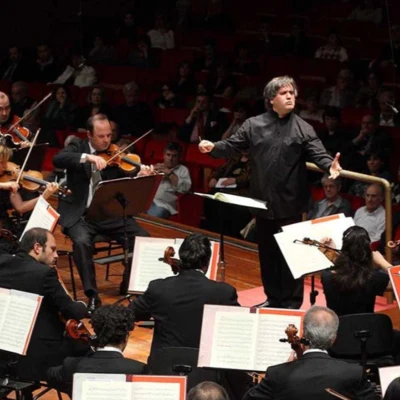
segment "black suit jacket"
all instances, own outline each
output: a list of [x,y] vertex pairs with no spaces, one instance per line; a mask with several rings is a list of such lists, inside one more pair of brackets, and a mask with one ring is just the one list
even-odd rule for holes
[[[65,325],[59,318],[59,312],[66,319],[80,319],[86,316],[86,305],[81,302],[74,302],[65,291],[58,279],[57,272],[54,268],[39,263],[31,257],[23,253],[18,253],[14,256],[6,254],[0,255],[0,277],[1,287],[33,293],[44,296],[43,298],[26,356],[21,359],[18,369],[20,377],[30,379],[44,379],[46,370],[49,366],[59,364],[68,353],[65,344],[63,336]],[[4,352],[0,358],[7,358]]]
[[198,348],[199,346],[204,304],[223,305],[233,305],[238,306],[236,289],[225,283],[209,280],[201,271],[193,270],[184,270],[177,276],[152,281],[144,294],[136,299],[130,306],[134,309],[137,319],[147,319],[150,315],[155,321],[155,326],[149,361],[149,365],[156,350],[165,347],[173,346]]
[[[90,154],[90,147],[87,139],[73,139],[70,144],[54,156],[53,163],[56,168],[67,169],[67,180],[66,184],[73,194],[59,198],[59,205],[58,210],[60,214],[60,224],[65,228],[70,228],[82,217],[85,211],[88,199],[90,182],[92,173],[92,164],[88,162],[80,163],[82,153]],[[101,172],[102,180],[115,179],[124,176],[116,167],[111,167]]]
[[47,378],[48,382],[52,387],[59,388],[63,391],[70,394],[72,393],[73,374],[78,373],[98,373],[121,374],[149,374],[147,365],[135,360],[126,358],[120,353],[116,351],[96,351],[84,357],[67,357],[64,361],[62,365],[50,368],[47,372]]
[[379,399],[367,381],[362,379],[362,368],[357,365],[347,363],[343,361],[334,359],[325,353],[319,352],[306,353],[302,358],[295,361],[286,363],[271,367],[267,369],[265,378],[262,379],[261,383],[248,391],[242,399],[245,400],[331,400],[332,396],[326,392],[325,388],[331,388],[347,397],[361,399]]

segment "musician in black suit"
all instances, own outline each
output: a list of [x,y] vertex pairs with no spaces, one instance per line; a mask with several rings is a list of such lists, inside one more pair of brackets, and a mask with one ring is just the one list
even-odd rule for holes
[[[43,298],[32,334],[26,356],[22,356],[17,366],[17,373],[20,378],[32,380],[46,380],[46,371],[51,366],[58,365],[67,355],[78,355],[79,353],[74,343],[64,339],[65,323],[61,322],[60,315],[66,319],[80,319],[85,317],[87,310],[84,303],[73,301],[60,282],[54,265],[58,257],[54,236],[47,230],[40,228],[34,228],[27,231],[22,238],[19,250],[15,256],[7,254],[0,255],[0,287],[38,294],[44,297]],[[0,359],[9,360],[13,358],[11,354],[6,352],[1,352]],[[87,348],[83,347],[82,351],[86,352]]]
[[89,354],[84,357],[69,357],[65,359],[62,365],[50,368],[47,373],[49,383],[54,387],[71,395],[72,390],[73,375],[76,373],[99,373],[122,374],[147,374],[148,370],[147,365],[132,359],[124,358],[123,352],[126,347],[130,333],[134,328],[134,312],[124,306],[110,305],[106,305],[96,310],[93,315],[91,322],[96,336],[94,340],[96,351]]
[[179,255],[181,262],[181,267],[178,275],[164,279],[157,279],[150,282],[148,289],[129,306],[135,311],[137,320],[144,320],[153,317],[155,322],[155,326],[151,350],[148,362],[151,368],[151,360],[157,350],[166,347],[173,346],[199,348],[203,310],[205,304],[228,305],[238,305],[236,289],[229,284],[209,280],[205,275],[207,271],[211,255],[211,245],[209,239],[202,234],[190,234],[183,242],[179,250]]
[[330,388],[350,398],[364,399],[368,400],[379,399],[362,373],[362,367],[332,358],[326,352],[335,341],[339,323],[337,315],[331,310],[325,307],[314,306],[306,312],[304,319],[304,337],[310,342],[302,356],[298,359],[293,355],[290,362],[274,366],[268,368],[265,376],[260,383],[246,393],[242,400],[302,400],[307,399],[330,400],[334,398],[325,389]]
[[[87,125],[88,131],[88,139],[73,139],[70,144],[53,158],[54,167],[67,170],[67,186],[73,193],[65,198],[60,198],[59,204],[60,222],[63,228],[63,232],[69,236],[73,242],[73,257],[81,278],[86,296],[89,298],[88,308],[91,313],[95,308],[101,305],[96,282],[95,269],[92,258],[93,252],[93,238],[98,234],[103,234],[117,241],[123,245],[124,224],[122,219],[110,218],[95,222],[84,217],[92,199],[94,191],[99,181],[119,178],[125,175],[118,167],[109,167],[104,159],[96,154],[99,152],[106,152],[111,143],[112,131],[110,122],[104,114],[98,114],[89,118]],[[148,236],[147,232],[137,224],[133,218],[127,218],[127,231],[130,242],[129,249],[133,248],[134,236]],[[121,284],[121,293],[126,293],[129,275],[129,268],[125,266],[124,278]],[[147,174],[151,170],[143,165],[138,175]]]

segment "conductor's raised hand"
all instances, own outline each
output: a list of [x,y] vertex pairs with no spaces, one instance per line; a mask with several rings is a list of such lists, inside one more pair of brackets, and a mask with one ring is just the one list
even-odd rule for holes
[[330,179],[336,179],[340,174],[340,172],[342,169],[339,162],[340,154],[341,153],[337,153],[332,163],[329,171],[330,173]]
[[199,149],[201,153],[207,153],[211,152],[214,148],[215,144],[211,142],[206,140],[202,140],[199,144]]
[[86,160],[91,163],[95,165],[97,170],[101,171],[107,167],[107,162],[101,157],[96,155],[90,154],[89,153],[86,157]]

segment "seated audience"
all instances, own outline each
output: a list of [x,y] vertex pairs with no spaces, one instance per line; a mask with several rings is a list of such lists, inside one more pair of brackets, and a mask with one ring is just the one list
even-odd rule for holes
[[87,105],[83,107],[78,109],[77,113],[76,118],[73,124],[75,128],[78,132],[87,133],[86,124],[88,119],[93,116],[97,114],[102,114],[107,115],[111,120],[112,116],[112,109],[107,102],[105,90],[102,86],[98,85],[94,85],[90,90],[87,97]]
[[232,98],[234,96],[236,89],[236,83],[235,79],[232,74],[230,66],[225,62],[223,63],[218,63],[216,66],[216,70],[210,74],[210,76],[206,83],[207,91],[211,93],[216,97],[228,98]]
[[321,97],[321,104],[324,106],[332,106],[337,107],[342,109],[348,107],[352,107],[354,104],[355,93],[353,89],[353,74],[350,70],[346,69],[342,69],[339,73],[336,80],[336,85],[328,88],[323,91]]
[[382,205],[384,197],[384,188],[379,184],[372,183],[368,186],[365,193],[365,205],[357,210],[354,217],[354,221],[356,225],[365,228],[369,235],[372,243],[378,241],[385,229],[386,217],[385,209]]
[[203,46],[201,50],[201,57],[197,58],[194,65],[196,70],[201,71],[208,71],[210,72],[215,70],[217,62],[216,43],[215,38],[207,38],[205,41]]
[[214,382],[205,381],[200,383],[191,389],[190,390],[187,395],[187,400],[229,400],[228,394],[224,388],[218,384]]
[[174,33],[168,26],[165,15],[159,13],[155,15],[154,28],[150,30],[147,34],[151,41],[151,47],[160,49],[164,50],[171,49],[175,47],[174,38]]
[[335,312],[326,307],[314,306],[305,313],[303,327],[304,337],[308,342],[302,357],[298,359],[291,357],[288,362],[267,368],[265,377],[245,394],[242,400],[283,400],[306,399],[331,400],[332,396],[325,389],[330,388],[349,398],[361,398],[367,400],[378,400],[379,398],[364,375],[362,367],[358,365],[348,363],[344,361],[332,358],[327,354],[327,350],[331,347],[336,338],[339,325],[339,319]]
[[3,61],[0,66],[0,80],[3,80],[11,82],[22,81],[31,81],[33,77],[33,68],[30,62],[28,62],[26,58],[23,54],[21,50],[18,46],[11,46],[8,50],[8,55]]
[[284,48],[284,55],[290,56],[305,57],[309,57],[311,54],[311,44],[309,39],[305,33],[303,24],[297,20],[292,23],[290,35],[285,39]]
[[128,11],[124,15],[122,20],[116,30],[116,38],[119,42],[122,40],[126,39],[129,43],[133,43],[136,39],[137,34],[137,30],[138,28],[135,20],[135,16],[133,12]]
[[300,111],[299,116],[304,119],[308,120],[315,121],[322,123],[323,121],[324,110],[319,106],[318,97],[316,93],[310,93],[305,99],[305,108]]
[[[73,340],[64,338],[65,323],[60,320],[60,315],[67,320],[72,319],[80,320],[86,316],[86,305],[82,302],[76,302],[68,295],[58,277],[57,271],[54,266],[58,257],[55,238],[51,232],[41,228],[34,228],[27,231],[22,238],[19,249],[16,255],[0,254],[0,279],[2,288],[18,290],[43,296],[43,298],[32,334],[26,356],[21,357],[17,365],[17,376],[21,379],[38,380],[46,380],[46,372],[49,367],[60,364],[65,357],[76,355],[77,347]],[[1,352],[0,358],[4,360],[7,355],[5,352]],[[86,347],[82,350],[87,351]]]
[[227,125],[225,117],[219,112],[212,108],[210,101],[210,96],[205,93],[203,94],[198,94],[196,98],[196,102],[189,115],[186,119],[178,134],[179,139],[185,142],[192,143],[198,143],[200,139],[206,139],[212,141],[220,140],[222,134],[225,130]]
[[[366,159],[366,169],[362,172],[369,175],[385,179],[390,182],[392,181],[392,177],[390,173],[386,168],[385,157],[381,152],[372,150],[365,155]],[[364,197],[365,193],[368,183],[360,181],[355,181],[349,190],[349,194]]]
[[330,179],[328,174],[325,174],[321,180],[322,184],[324,190],[325,198],[313,204],[312,208],[307,215],[307,219],[309,220],[331,215],[343,213],[347,217],[353,216],[353,211],[350,202],[340,196],[341,184],[340,178]]
[[173,85],[165,84],[163,84],[161,88],[161,96],[156,99],[155,102],[156,107],[163,109],[170,108],[183,108],[184,104],[182,98],[174,92],[174,90]]
[[164,174],[161,182],[154,197],[153,201],[147,213],[148,214],[156,217],[168,219],[170,215],[174,215],[178,213],[177,206],[177,199],[180,193],[184,193],[189,191],[191,187],[191,180],[188,168],[180,163],[180,159],[182,154],[182,147],[177,143],[171,142],[164,148],[163,157],[163,163],[159,163],[153,166],[156,172]]
[[382,9],[375,6],[374,4],[374,0],[362,0],[360,5],[355,9],[352,12],[347,18],[348,20],[352,20],[372,22],[378,25],[382,22]]
[[58,77],[52,84],[68,85],[72,85],[80,87],[85,87],[92,86],[97,80],[96,76],[96,72],[94,68],[85,64],[85,59],[81,54],[77,53],[73,53],[70,59],[70,63],[62,73]]
[[377,108],[378,104],[378,95],[381,90],[382,84],[382,79],[380,75],[376,72],[370,71],[367,76],[366,82],[361,86],[356,96],[355,103],[356,107],[365,108],[363,107],[373,108]]
[[383,89],[380,93],[378,97],[379,108],[378,113],[379,122],[379,126],[390,127],[400,127],[400,115],[396,107],[396,101],[395,96],[393,91],[389,90]]
[[172,87],[176,94],[188,96],[196,94],[196,83],[192,64],[188,61],[182,61],[178,66],[176,80],[172,83]]
[[340,40],[338,35],[336,31],[332,30],[328,35],[327,39],[327,43],[319,48],[317,50],[315,54],[315,58],[336,61],[340,62],[344,62],[348,61],[348,54],[346,49],[340,44]]
[[123,354],[128,342],[130,334],[134,329],[134,314],[132,310],[120,305],[105,305],[95,311],[91,319],[91,324],[93,328],[95,337],[92,344],[95,351],[89,351],[84,357],[67,357],[62,363],[62,365],[51,367],[47,372],[48,382],[51,386],[67,393],[71,396],[72,390],[73,377],[75,373],[127,374],[148,374],[148,369],[146,365],[133,359],[125,358]]
[[237,74],[252,75],[257,75],[259,71],[259,67],[257,63],[252,56],[250,49],[248,44],[241,42],[236,47],[236,51],[235,58],[233,62],[232,72]]
[[221,140],[227,139],[228,138],[234,134],[240,127],[244,122],[246,119],[250,117],[250,105],[246,102],[242,101],[244,102],[238,102],[234,104],[233,109],[233,118],[231,124],[223,134]]
[[116,50],[111,44],[107,42],[107,40],[104,36],[100,35],[96,35],[94,39],[94,47],[90,51],[88,55],[88,59],[89,63],[96,64],[107,64],[109,65],[117,63],[117,55]]
[[59,75],[62,71],[62,66],[55,58],[52,54],[50,47],[45,42],[37,46],[37,54],[36,65],[35,80],[45,83],[54,81]]
[[[342,247],[334,263],[333,269],[322,271],[321,279],[326,300],[328,306],[340,316],[349,314],[370,313],[374,313],[374,308],[376,296],[382,296],[389,283],[389,277],[387,273],[387,268],[391,266],[379,252],[372,252],[370,248],[371,240],[368,233],[364,228],[357,226],[352,226],[343,233],[343,238]],[[335,248],[336,246],[330,238],[325,238],[322,242],[331,247]]]
[[26,111],[30,109],[34,105],[35,101],[32,98],[28,97],[28,84],[22,81],[18,81],[13,83],[11,87],[11,104],[13,113],[19,117],[22,117]]
[[134,50],[133,48],[128,55],[128,63],[133,66],[142,69],[153,68],[157,65],[153,52],[151,51],[151,47],[150,38],[146,35],[142,35],[138,37]]
[[125,103],[117,106],[114,111],[114,118],[119,127],[121,135],[140,136],[150,129],[154,127],[154,121],[151,109],[145,102],[139,100],[139,86],[133,81],[124,85],[123,90],[123,94],[125,98]]
[[210,280],[204,275],[207,271],[211,256],[211,244],[208,238],[202,234],[195,233],[186,237],[179,249],[179,256],[181,263],[179,275],[163,279],[158,279],[151,281],[146,291],[129,305],[135,312],[138,321],[152,317],[156,323],[148,362],[150,369],[152,360],[158,349],[171,346],[199,348],[204,304],[233,305],[238,305],[236,289],[228,284]]

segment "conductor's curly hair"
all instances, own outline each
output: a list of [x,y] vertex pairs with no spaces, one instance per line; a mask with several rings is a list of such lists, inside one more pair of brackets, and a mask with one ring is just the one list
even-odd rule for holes
[[91,323],[96,335],[97,342],[97,347],[101,348],[108,345],[118,345],[125,342],[130,331],[134,330],[134,324],[135,316],[134,311],[121,305],[106,305],[97,309],[92,316]]

